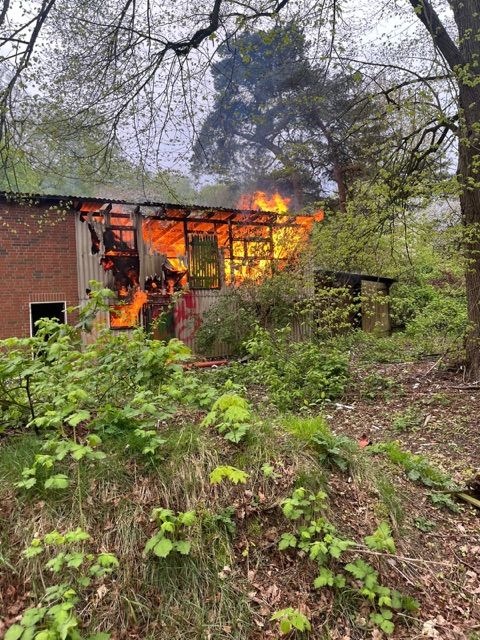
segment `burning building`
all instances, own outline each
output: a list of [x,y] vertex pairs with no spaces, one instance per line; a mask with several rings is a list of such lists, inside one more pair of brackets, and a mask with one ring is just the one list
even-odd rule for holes
[[90,279],[99,281],[116,293],[105,320],[113,331],[130,329],[139,324],[150,326],[167,309],[173,310],[169,327],[164,327],[164,337],[175,335],[194,347],[194,336],[204,313],[216,300],[223,287],[240,283],[246,279],[259,280],[286,266],[305,244],[315,222],[324,218],[321,211],[307,217],[288,214],[288,200],[277,194],[271,196],[259,192],[241,198],[238,209],[217,208],[148,202],[134,203],[105,199],[42,195],[28,196],[0,193],[0,273],[8,283],[10,296],[4,303],[0,323],[0,337],[28,335],[35,330],[35,321],[43,315],[70,322],[67,307],[81,305],[88,300]]

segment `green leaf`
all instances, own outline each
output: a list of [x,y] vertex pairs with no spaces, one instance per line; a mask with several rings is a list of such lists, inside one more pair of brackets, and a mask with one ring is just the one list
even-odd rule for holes
[[181,524],[188,527],[193,525],[196,521],[196,512],[192,510],[179,514],[179,515],[178,519]]
[[37,481],[36,478],[32,477],[25,480],[19,481],[13,484],[17,488],[31,489],[35,485]]
[[119,562],[117,558],[114,554],[108,553],[102,553],[97,556],[97,561],[99,565],[105,568],[115,567],[119,567]]
[[34,627],[37,623],[43,619],[46,612],[46,607],[39,608],[31,608],[26,611],[23,615],[21,620],[21,624],[25,627]]
[[321,588],[325,586],[333,586],[334,582],[334,575],[332,571],[326,567],[321,567],[319,575],[315,578],[314,583],[314,588]]
[[52,476],[45,481],[44,485],[45,489],[66,489],[69,485],[69,481],[68,477],[64,474],[57,474]]
[[220,484],[223,480],[225,478],[232,482],[233,484],[246,483],[248,478],[248,474],[241,470],[231,466],[217,466],[210,474],[210,484]]
[[289,533],[286,533],[282,534],[281,538],[278,544],[278,549],[280,550],[284,550],[290,547],[294,547],[293,548],[297,546],[297,539],[293,534]]
[[386,551],[390,553],[395,553],[396,549],[395,544],[390,527],[387,522],[382,522],[373,534],[364,538],[366,545],[371,549],[382,551]]
[[82,564],[85,558],[84,554],[80,552],[75,552],[73,553],[67,554],[66,558],[67,562],[67,567],[74,568],[79,568]]
[[167,557],[173,548],[173,544],[171,540],[167,538],[162,538],[158,542],[153,549],[154,554],[159,557],[163,558]]
[[284,619],[280,621],[280,630],[282,634],[288,634],[292,629],[292,625],[289,619],[284,618]]
[[384,619],[380,625],[380,628],[388,635],[392,634],[393,633],[395,628],[394,623],[389,620]]
[[20,638],[24,631],[24,627],[18,624],[13,624],[7,631],[4,637],[4,640],[17,640]]
[[174,543],[175,550],[177,550],[180,554],[184,555],[188,555],[190,552],[191,547],[191,543],[188,541],[182,540]]
[[89,446],[91,447],[95,447],[102,443],[101,439],[98,435],[94,434],[89,434],[86,439]]
[[70,415],[67,419],[67,423],[71,426],[75,427],[81,422],[89,420],[91,416],[90,412],[86,410],[81,410]]

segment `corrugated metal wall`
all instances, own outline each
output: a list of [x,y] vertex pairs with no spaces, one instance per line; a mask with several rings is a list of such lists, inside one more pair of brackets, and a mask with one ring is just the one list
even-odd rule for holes
[[[195,336],[198,329],[202,323],[203,316],[217,301],[221,293],[219,290],[193,290],[186,293],[175,303],[174,312],[175,336],[181,340],[194,352],[196,351],[196,345]],[[217,341],[208,355],[213,357],[220,356],[229,355],[231,350],[228,344]]]
[[86,223],[81,221],[79,215],[75,215],[75,226],[77,253],[78,294],[80,302],[85,302],[88,298],[86,291],[89,286],[89,280],[95,280],[101,282],[105,287],[113,287],[113,278],[110,273],[105,272],[100,262],[101,254],[93,255],[91,251],[91,237]]
[[[105,286],[111,288],[113,284],[113,278],[110,273],[104,271],[100,263],[101,254],[93,255],[91,251],[91,237],[86,223],[82,222],[78,214],[75,214],[75,226],[77,253],[77,270],[78,286],[79,306],[84,306],[88,300],[86,289],[89,288],[89,281],[94,280],[100,282]],[[85,344],[89,344],[95,341],[100,329],[106,325],[109,326],[109,316],[108,312],[103,311],[98,314],[92,331],[83,335],[83,340]]]

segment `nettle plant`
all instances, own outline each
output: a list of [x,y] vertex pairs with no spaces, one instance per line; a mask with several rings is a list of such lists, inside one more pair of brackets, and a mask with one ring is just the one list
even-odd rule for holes
[[[342,565],[341,560],[342,555],[349,550],[361,550],[362,546],[339,535],[336,529],[325,517],[327,494],[321,491],[315,494],[301,487],[294,490],[293,494],[282,502],[282,510],[285,517],[297,523],[296,531],[283,533],[278,544],[279,550],[295,549],[306,555],[318,564],[318,574],[314,581],[314,588],[329,587],[354,590],[371,604],[370,622],[389,635],[394,631],[394,613],[417,611],[418,604],[414,599],[379,583],[379,573],[368,563],[359,557],[348,563]],[[382,521],[374,533],[364,538],[365,547],[380,552],[395,553],[395,544],[389,524]]]
[[218,398],[214,403],[210,411],[201,423],[203,427],[215,426],[224,437],[231,442],[238,443],[245,437],[252,424],[253,417],[249,403],[243,398],[235,393],[225,393]]
[[89,534],[80,528],[62,534],[55,530],[42,537],[35,537],[24,553],[26,560],[49,554],[50,558],[44,563],[43,568],[62,579],[62,582],[49,586],[37,606],[27,609],[22,616],[20,622],[11,626],[6,633],[4,640],[78,640],[109,640],[110,633],[98,633],[85,637],[79,630],[80,622],[74,609],[79,602],[81,590],[87,588],[95,581],[100,581],[117,569],[119,564],[115,555],[108,553],[93,554],[85,550],[85,546],[91,539]]
[[160,558],[165,558],[173,552],[177,552],[183,555],[189,555],[191,548],[191,540],[187,538],[192,527],[196,524],[197,520],[196,512],[193,510],[175,514],[172,510],[164,508],[157,508],[152,511],[151,519],[157,523],[158,530],[148,541],[144,550],[144,555],[151,553]]

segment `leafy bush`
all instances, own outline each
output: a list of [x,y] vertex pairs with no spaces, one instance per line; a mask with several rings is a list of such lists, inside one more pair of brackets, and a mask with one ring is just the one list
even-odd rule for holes
[[291,288],[292,273],[282,272],[265,279],[260,283],[247,280],[240,285],[228,288],[220,294],[216,303],[207,312],[203,317],[202,324],[196,335],[197,349],[203,353],[209,353],[216,342],[222,342],[228,345],[230,353],[235,354],[245,353],[245,344],[254,334],[257,325],[271,330],[287,326],[295,316],[299,297],[295,290]]
[[404,468],[408,478],[413,481],[418,482],[428,487],[439,489],[452,489],[454,485],[451,478],[445,473],[432,465],[425,457],[418,454],[414,454],[401,448],[398,442],[393,441],[391,442],[377,444],[370,448],[371,453],[385,453],[391,462]]
[[415,316],[406,323],[406,334],[412,336],[429,336],[435,334],[444,338],[449,338],[455,340],[462,340],[468,325],[466,299],[462,293],[455,293],[451,294],[440,291],[434,289],[431,298],[426,305],[417,308],[417,312]]
[[310,342],[291,342],[289,328],[270,333],[258,327],[255,334],[247,344],[247,350],[253,359],[249,364],[247,374],[252,381],[265,386],[273,403],[281,410],[296,410],[309,406],[318,405],[341,396],[348,381],[348,359],[345,354],[321,344]]
[[252,415],[249,403],[242,397],[234,393],[226,393],[219,397],[213,405],[210,411],[204,419],[202,423],[203,426],[216,426],[219,432],[224,435],[225,439],[235,443],[240,442],[246,435],[251,425]]

